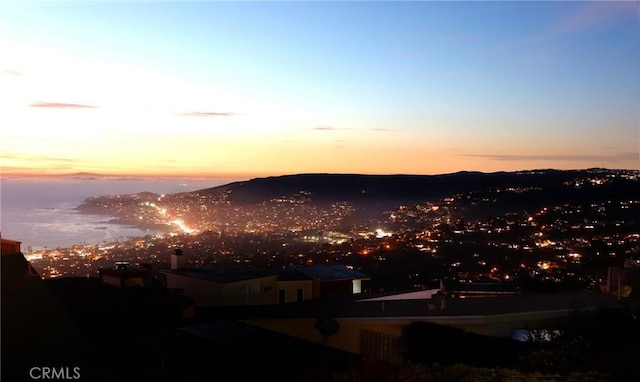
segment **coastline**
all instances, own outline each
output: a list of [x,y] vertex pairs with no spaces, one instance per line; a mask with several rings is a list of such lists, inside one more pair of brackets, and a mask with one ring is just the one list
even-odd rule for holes
[[144,231],[157,231],[166,234],[171,232],[171,226],[166,224],[152,223],[141,221],[137,219],[129,219],[107,212],[103,209],[98,207],[92,206],[84,202],[72,209],[83,215],[102,216],[111,217],[111,219],[96,223],[101,224],[113,224],[122,226],[126,228],[136,229]]
[[158,231],[167,234],[171,232],[171,226],[165,224],[151,223],[128,220],[126,219],[115,218],[108,221],[106,223],[120,225],[126,228],[138,229],[148,231]]
[[175,226],[156,224],[151,216],[143,222],[130,215],[111,213],[97,205],[88,205],[93,198],[111,195],[129,195],[142,192],[151,192],[159,194],[167,194],[207,188],[217,185],[222,180],[200,179],[152,179],[148,180],[112,179],[53,179],[45,178],[26,179],[2,178],[2,213],[3,237],[9,237],[21,242],[26,250],[30,248],[35,251],[47,248],[70,248],[74,245],[93,244],[121,240],[131,237],[143,237],[147,235],[159,235],[176,230]]

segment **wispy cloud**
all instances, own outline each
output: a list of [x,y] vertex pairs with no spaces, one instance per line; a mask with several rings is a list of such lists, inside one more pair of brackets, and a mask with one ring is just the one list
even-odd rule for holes
[[228,112],[203,112],[198,111],[194,112],[181,112],[176,114],[180,116],[195,117],[228,117],[236,115],[236,113]]
[[326,125],[320,125],[322,126],[317,126],[309,129],[309,130],[316,131],[360,131],[383,132],[396,132],[397,130],[390,129],[386,128],[365,128],[361,129],[349,128],[342,128]]
[[587,2],[574,2],[578,5],[550,26],[529,38],[529,42],[544,43],[562,36],[579,32],[595,28],[600,28],[614,24],[622,18],[630,16],[638,13],[640,8],[636,2],[628,1],[591,1]]
[[77,159],[60,157],[24,154],[9,151],[5,151],[2,155],[2,159],[13,159],[22,160],[30,162],[42,162],[49,163],[53,162],[66,163],[72,163],[77,161]]
[[33,166],[2,166],[2,170],[3,174],[18,174],[41,173],[46,173],[64,171],[74,171],[74,166],[70,164],[68,165],[64,164],[55,164],[37,165]]
[[309,130],[318,131],[344,131],[355,130],[352,128],[341,128],[332,126],[324,125],[320,125],[322,126],[317,126],[309,129]]
[[586,31],[607,27],[613,25],[630,16],[640,17],[640,7],[636,1],[588,1],[584,2],[567,2],[572,5],[566,13],[545,27],[531,34],[519,37],[509,38],[493,47],[499,51],[505,51],[516,52],[521,49],[527,49],[523,56],[531,63],[548,62],[553,56],[549,42]]
[[21,76],[22,74],[21,72],[14,70],[8,69],[1,71],[5,74],[6,74],[14,76]]
[[55,172],[64,171],[72,171],[77,163],[77,160],[73,160],[64,158],[50,158],[40,157],[38,158],[27,158],[17,159],[22,163],[18,164],[2,164],[2,176],[6,175],[15,174],[46,173],[53,171]]
[[638,153],[623,153],[616,155],[601,155],[579,154],[528,155],[510,154],[464,154],[461,156],[469,157],[491,159],[499,161],[574,161],[581,162],[602,161],[617,162],[633,160],[638,160],[640,156]]
[[638,12],[638,6],[637,2],[627,1],[595,1],[588,2],[563,18],[558,25],[551,29],[551,33],[564,33],[576,31],[594,27],[598,27],[613,23],[621,17]]
[[30,104],[29,107],[42,108],[50,108],[73,109],[92,109],[97,108],[97,106],[84,104],[69,103],[49,102],[36,102]]

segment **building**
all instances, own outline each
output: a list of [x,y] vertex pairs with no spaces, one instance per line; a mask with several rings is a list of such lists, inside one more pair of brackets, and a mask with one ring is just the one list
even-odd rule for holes
[[178,248],[171,256],[171,270],[162,270],[158,273],[164,276],[167,288],[193,298],[196,306],[245,305],[277,304],[277,275],[269,273],[263,270],[246,268],[230,267],[204,268],[187,268],[186,257]]
[[623,263],[618,266],[608,267],[606,282],[601,284],[601,288],[604,293],[615,295],[619,298],[634,296],[637,296],[640,289],[640,252],[635,252],[625,253]]
[[263,269],[240,267],[190,268],[186,266],[186,257],[179,249],[171,257],[172,269],[159,271],[166,280],[166,285],[168,289],[180,292],[194,299],[196,306],[269,305],[303,301],[315,299],[329,299],[343,297],[348,297],[362,292],[362,282],[370,279],[367,275],[342,265],[314,266],[288,268],[274,271]]
[[99,269],[99,275],[103,283],[119,287],[128,287],[132,286],[145,287],[150,285],[152,276],[150,265],[147,264],[141,267],[135,267],[130,265],[129,262],[116,262],[115,266],[110,268],[103,268]]
[[327,299],[350,296],[354,294],[358,294],[362,292],[362,282],[370,279],[367,275],[343,265],[329,265],[325,266],[318,266],[298,267],[288,268],[278,271],[278,303],[296,302],[313,299]]
[[[362,300],[343,301],[306,301],[300,304],[290,304],[263,308],[258,312],[248,309],[224,312],[226,318],[234,318],[253,325],[310,341],[320,341],[321,337],[316,328],[317,320],[322,317],[329,317],[337,322],[340,330],[326,341],[327,345],[349,352],[369,356],[383,353],[391,357],[395,355],[392,344],[400,344],[404,329],[414,322],[424,322],[442,325],[472,333],[503,338],[511,338],[524,329],[553,329],[568,321],[572,312],[579,311],[589,312],[604,306],[616,306],[617,298],[604,294],[575,293],[571,294],[513,295],[498,296],[491,298],[447,299],[443,300],[439,297],[424,299],[388,299],[370,301]],[[221,311],[201,311],[209,317],[219,316]]]
[[[66,307],[49,288],[21,252],[21,242],[2,238],[0,256],[1,282],[2,366],[1,370],[2,380],[11,381],[33,380],[29,373],[35,367],[56,367],[56,373],[75,376],[77,371],[86,380],[106,381],[113,379],[109,372],[94,358],[93,348]],[[42,370],[38,369],[34,375],[39,376]]]
[[159,272],[166,277],[167,289],[179,291],[185,295],[193,298],[196,306],[243,305],[261,305],[277,303],[277,275],[270,274],[262,270],[226,267],[208,269],[202,268],[188,268],[165,270]]
[[284,269],[278,272],[278,304],[306,301],[313,298],[313,278],[309,275],[299,271],[295,268],[288,269]]
[[441,290],[448,295],[458,298],[489,297],[507,295],[516,295],[520,293],[518,289],[514,284],[501,282],[447,282],[445,283],[441,283]]

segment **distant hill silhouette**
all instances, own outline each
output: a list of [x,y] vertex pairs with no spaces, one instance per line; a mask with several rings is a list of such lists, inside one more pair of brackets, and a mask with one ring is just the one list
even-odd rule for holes
[[258,178],[197,191],[198,194],[214,194],[222,192],[229,192],[229,201],[240,204],[249,204],[258,203],[279,197],[293,195],[303,191],[310,192],[313,203],[329,203],[339,201],[345,201],[357,204],[371,204],[404,203],[424,201],[447,197],[455,194],[499,187],[537,187],[546,188],[559,186],[564,182],[589,175],[596,171],[608,172],[603,169],[593,170],[534,170],[530,171],[485,173],[464,171],[450,174],[436,175],[370,175],[348,174],[303,174]]

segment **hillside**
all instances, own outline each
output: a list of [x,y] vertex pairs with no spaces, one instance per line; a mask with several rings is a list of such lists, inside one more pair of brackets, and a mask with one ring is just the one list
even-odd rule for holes
[[347,174],[304,174],[259,178],[198,191],[195,192],[202,195],[228,192],[230,201],[239,204],[250,204],[257,203],[275,198],[297,194],[302,191],[308,192],[313,202],[318,204],[340,201],[347,201],[355,204],[406,203],[442,198],[461,193],[484,190],[500,187],[532,187],[549,188],[580,177],[584,177],[594,172],[606,172],[610,170],[545,170],[521,172],[498,172],[494,173],[462,172],[440,175],[369,175]]

